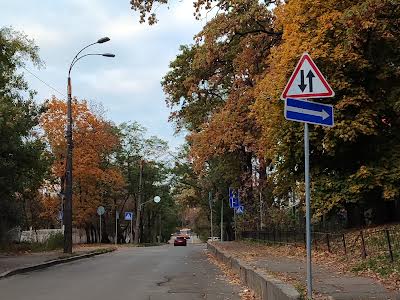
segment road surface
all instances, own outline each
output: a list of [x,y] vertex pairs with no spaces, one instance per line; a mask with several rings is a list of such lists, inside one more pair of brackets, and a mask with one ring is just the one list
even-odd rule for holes
[[39,271],[23,274],[0,280],[0,300],[72,300],[77,299],[92,300],[132,300],[164,300],[175,299],[179,300],[198,299],[229,299],[236,300],[241,299],[238,295],[239,287],[231,285],[221,277],[221,273],[216,266],[208,262],[204,245],[189,245],[185,247],[175,247],[168,245],[159,247],[137,248],[123,248],[115,252],[99,256],[49,268]]

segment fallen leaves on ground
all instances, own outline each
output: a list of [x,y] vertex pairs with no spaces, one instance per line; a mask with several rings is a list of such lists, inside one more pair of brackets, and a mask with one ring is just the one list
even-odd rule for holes
[[[259,259],[259,258],[268,256],[277,257],[294,258],[305,262],[306,258],[306,251],[304,247],[290,244],[271,244],[248,242],[243,241],[241,242],[234,242],[216,243],[217,247],[223,250],[231,255],[249,263],[253,263]],[[313,263],[326,268],[331,271],[337,274],[346,274],[352,276],[356,276],[357,275],[372,278],[380,283],[390,290],[400,290],[400,274],[394,273],[386,277],[380,275],[370,269],[354,272],[354,268],[360,263],[360,260],[345,256],[332,254],[327,251],[318,250],[318,251],[313,250],[312,255]],[[287,282],[291,281],[287,275],[279,274],[274,274],[279,276]],[[293,282],[296,279],[292,278]]]
[[207,252],[206,253],[207,257],[209,261],[215,265],[222,271],[223,275],[221,278],[227,281],[231,284],[236,285],[241,287],[241,291],[239,292],[239,296],[240,296],[242,300],[260,300],[260,298],[255,295],[255,293],[246,287],[242,285],[239,276],[233,272],[233,270],[228,266],[215,258],[211,253]]

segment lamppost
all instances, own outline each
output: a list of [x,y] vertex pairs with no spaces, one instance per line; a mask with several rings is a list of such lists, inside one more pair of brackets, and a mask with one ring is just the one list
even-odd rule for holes
[[65,177],[66,177],[65,184],[65,205],[63,217],[64,221],[64,253],[72,253],[72,157],[73,151],[72,126],[73,122],[72,117],[72,96],[71,77],[70,77],[73,66],[81,59],[87,56],[93,56],[95,55],[107,57],[115,57],[115,55],[110,53],[94,53],[86,54],[79,56],[84,50],[93,45],[97,44],[101,44],[110,41],[109,37],[105,37],[100,39],[96,42],[90,44],[81,49],[75,56],[72,61],[69,68],[68,75],[68,85],[67,90],[68,90],[67,113],[67,130],[66,134],[67,146],[66,172]]

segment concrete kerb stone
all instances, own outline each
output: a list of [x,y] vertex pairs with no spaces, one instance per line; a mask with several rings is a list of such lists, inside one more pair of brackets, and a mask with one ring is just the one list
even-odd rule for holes
[[230,265],[233,271],[239,276],[242,283],[246,285],[255,292],[255,294],[261,297],[261,299],[276,300],[297,300],[301,299],[301,295],[299,293],[293,286],[271,276],[260,272],[252,267],[237,259],[230,257],[214,245],[208,243],[207,246],[215,255],[219,260],[224,262],[228,260],[229,257]]
[[52,266],[66,263],[86,258],[89,258],[97,255],[104,254],[115,251],[117,249],[115,248],[109,248],[107,249],[103,249],[96,251],[80,255],[52,260],[48,261],[38,264],[22,267],[14,269],[4,272],[0,274],[0,279],[1,279],[15,275],[29,272],[47,268]]

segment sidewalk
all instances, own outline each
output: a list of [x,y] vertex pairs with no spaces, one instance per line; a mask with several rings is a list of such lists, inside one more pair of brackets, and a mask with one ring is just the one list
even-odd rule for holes
[[[274,247],[278,250],[276,254],[272,251],[268,252],[268,247],[260,245],[241,242],[217,242],[213,244],[225,253],[246,262],[255,269],[262,270],[278,278],[291,284],[304,293],[306,280],[306,267],[305,258],[287,255],[282,250],[282,255],[279,255],[279,247]],[[313,262],[313,290],[316,292],[315,299],[335,299],[339,300],[356,299],[400,299],[400,292],[390,291],[373,279],[361,277],[348,273],[344,273],[336,269],[321,265]]]
[[[41,252],[18,254],[6,254],[0,253],[0,274],[4,273],[11,270],[28,267],[33,265],[37,265],[46,262],[58,259],[66,258],[72,256],[64,254],[62,250],[58,250],[54,251],[46,252]],[[84,246],[79,245],[73,248],[73,256],[80,255],[91,253],[98,250],[112,248],[108,245],[104,245]]]

